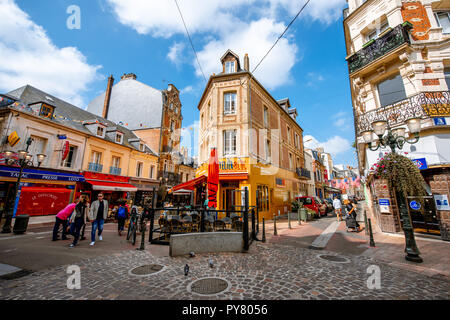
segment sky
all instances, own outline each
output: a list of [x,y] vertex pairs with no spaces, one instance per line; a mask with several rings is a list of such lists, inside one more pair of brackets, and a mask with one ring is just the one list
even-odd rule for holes
[[[105,90],[108,76],[112,74],[117,82],[124,73],[135,73],[138,80],[157,89],[166,89],[170,82],[180,90],[183,120],[182,144],[188,147],[192,155],[196,155],[198,150],[196,130],[199,120],[198,103],[210,75],[221,72],[220,56],[229,48],[242,59],[248,52],[252,71],[307,0],[177,0],[198,57],[198,62],[186,34],[183,23],[174,0],[0,0],[0,93],[5,93],[24,85],[29,84],[82,108]],[[342,11],[346,6],[346,0],[311,0],[283,37],[255,71],[254,75],[276,99],[290,98],[291,107],[296,107],[299,115],[297,121],[303,129],[305,147],[324,147],[325,151],[331,153],[336,164],[357,165],[356,154],[352,146],[354,139],[353,119],[342,18]]]

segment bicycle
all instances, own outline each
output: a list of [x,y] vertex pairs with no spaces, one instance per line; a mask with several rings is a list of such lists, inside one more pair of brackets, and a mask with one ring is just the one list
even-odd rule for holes
[[135,245],[136,241],[136,237],[138,228],[139,214],[135,208],[132,208],[132,209],[129,226],[128,225],[127,238],[125,239],[130,240],[131,237],[132,245]]

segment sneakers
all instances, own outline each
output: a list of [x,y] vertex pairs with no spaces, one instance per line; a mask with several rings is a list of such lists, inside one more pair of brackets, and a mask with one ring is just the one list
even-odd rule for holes
[[90,246],[92,246],[96,243],[94,241],[90,243]]
[[99,241],[102,241],[102,235],[99,236]]
[[72,248],[76,246],[72,243],[73,244],[70,244],[69,248]]

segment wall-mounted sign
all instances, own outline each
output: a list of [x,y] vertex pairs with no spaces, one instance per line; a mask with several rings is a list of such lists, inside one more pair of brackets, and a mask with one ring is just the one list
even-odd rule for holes
[[16,131],[12,132],[8,137],[8,143],[12,146],[10,147],[14,147],[20,140]]
[[431,117],[449,117],[450,115],[450,104],[447,104],[443,103],[441,104],[423,104],[422,107],[426,114]]
[[447,195],[434,195],[435,202],[436,204],[436,208],[437,210],[450,211],[450,207]]
[[434,119],[433,117],[434,123],[434,125],[446,125],[446,119],[443,117],[435,117]]
[[427,166],[426,158],[420,158],[418,159],[412,159],[412,163],[413,161],[420,170],[429,168]]
[[421,206],[420,203],[414,200],[409,203],[411,209],[416,210],[420,210]]
[[58,139],[62,140],[67,139],[67,136],[64,134],[59,134],[57,135]]
[[390,207],[390,200],[388,199],[379,199],[379,204],[380,212],[385,213],[389,213],[391,212]]

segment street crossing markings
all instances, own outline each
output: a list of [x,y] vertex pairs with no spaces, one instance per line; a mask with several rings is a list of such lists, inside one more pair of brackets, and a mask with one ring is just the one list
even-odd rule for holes
[[325,248],[328,242],[335,233],[341,222],[335,221],[327,227],[314,241],[309,247],[311,249],[317,250],[321,250]]

